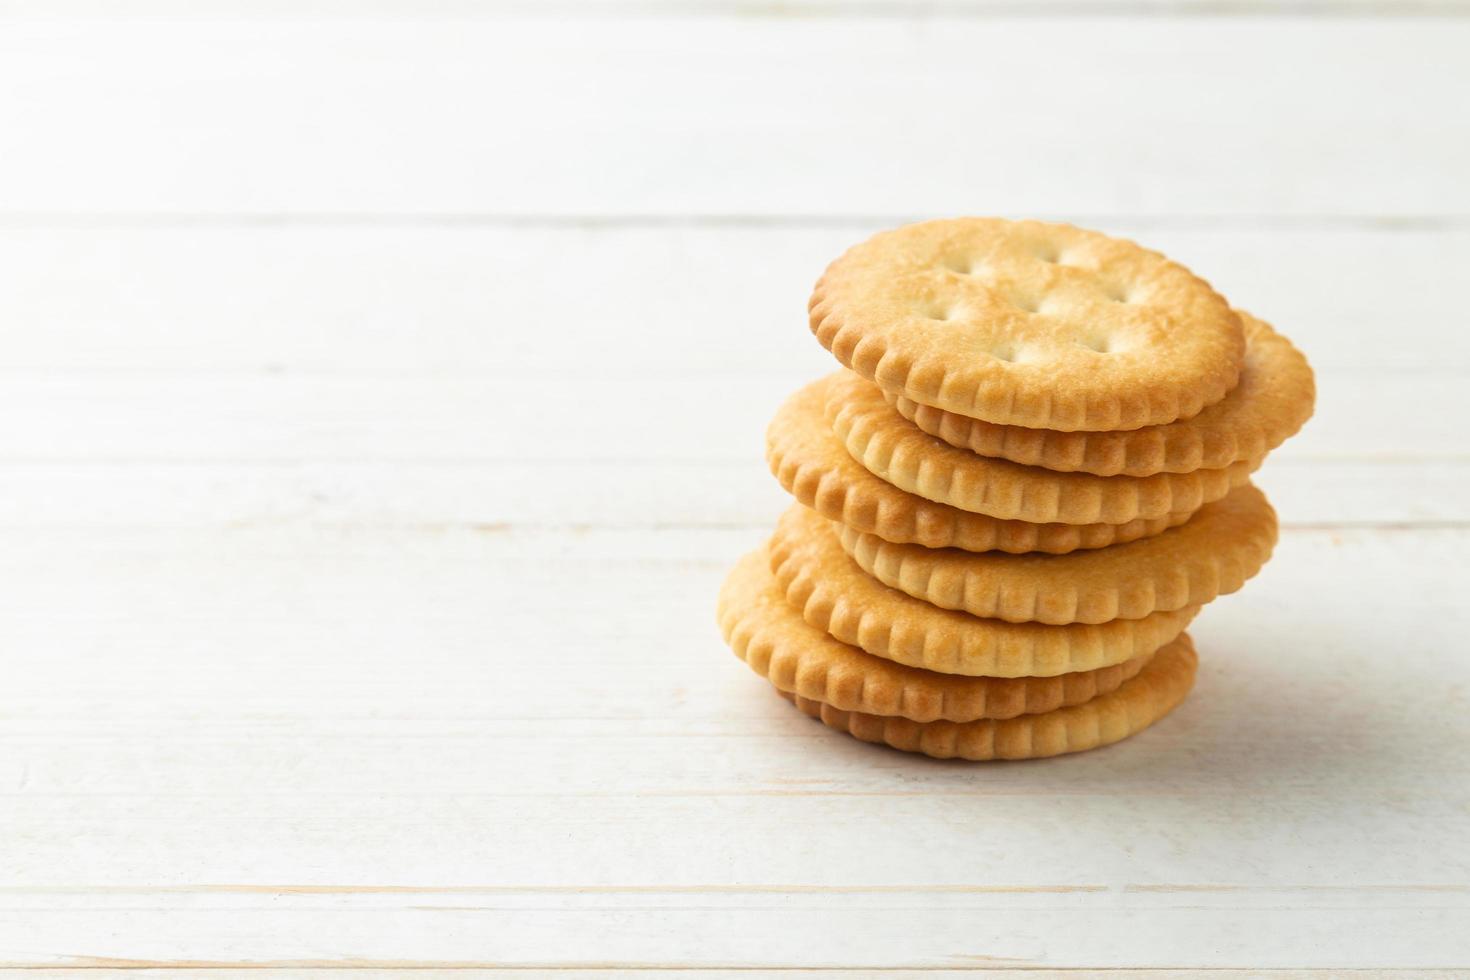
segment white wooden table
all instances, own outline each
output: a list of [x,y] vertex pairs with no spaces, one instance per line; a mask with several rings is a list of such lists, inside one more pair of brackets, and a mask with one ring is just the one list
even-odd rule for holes
[[[1463,4],[1262,3],[828,4],[367,2],[100,5],[11,2],[0,11],[0,803],[0,963],[48,973],[467,970],[1053,970],[1470,970],[1470,435],[1470,108],[1470,8]],[[760,459],[765,421],[786,392],[831,366],[804,326],[806,289],[829,257],[874,230],[917,217],[968,212],[1062,217],[1141,239],[1182,259],[1300,343],[1319,371],[1319,416],[1260,475],[1284,519],[1281,547],[1263,575],[1196,622],[1203,671],[1193,697],[1159,727],[1110,750],[1029,765],[943,764],[860,745],[799,717],[723,649],[713,623],[713,596],[728,565],[760,541],[785,501]]]

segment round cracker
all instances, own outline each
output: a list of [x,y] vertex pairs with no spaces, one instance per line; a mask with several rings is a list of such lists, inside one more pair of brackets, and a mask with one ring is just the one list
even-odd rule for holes
[[1081,703],[1111,691],[1138,673],[1148,655],[1103,668],[1048,677],[995,678],[951,675],[905,666],[861,651],[806,623],[785,599],[770,570],[768,552],[763,548],[744,557],[732,570],[720,592],[717,615],[726,642],[742,660],[781,691],[822,702],[842,710],[902,717],[921,722],[944,720],[960,722],[989,718],[1002,719],[1042,712]]
[[1185,524],[1150,538],[1095,551],[1081,551],[1062,556],[981,554],[887,542],[873,535],[834,525],[842,548],[863,570],[885,584],[938,607],[1015,623],[1098,624],[1139,618],[1162,611],[1196,607],[1238,589],[1264,565],[1278,537],[1275,510],[1258,489],[1248,483],[1222,500],[1207,505]]
[[1083,751],[1118,742],[1152,725],[1176,707],[1192,689],[1197,669],[1197,656],[1187,633],[1156,653],[1135,677],[1122,684],[1118,689],[1081,704],[1005,720],[947,721],[920,722],[905,718],[849,711],[818,700],[780,692],[803,712],[861,740],[942,759],[956,758],[974,761],[1035,759]]
[[1258,465],[1266,455],[1299,430],[1311,416],[1315,399],[1314,374],[1302,353],[1267,324],[1241,311],[1247,347],[1239,383],[1223,399],[1187,420],[1132,430],[1105,432],[1064,432],[990,423],[921,404],[900,395],[884,394],[897,411],[924,431],[956,447],[987,456],[1063,472],[1085,472],[1101,476],[1147,477],[1161,472],[1186,473],[1201,469],[1219,469],[1241,461]]
[[1239,317],[1209,285],[1182,266],[1136,244],[1067,225],[988,218],[964,218],[918,223],[878,234],[832,262],[816,285],[809,304],[810,326],[817,338],[845,365],[890,390],[923,404],[996,423],[1070,431],[1131,429],[1187,418],[1220,399],[1236,384],[1245,348]]
[[1221,469],[1202,469],[1187,473],[1160,473],[1149,477],[1097,476],[1087,473],[1064,473],[975,454],[926,433],[888,404],[879,388],[848,371],[831,379],[826,413],[834,431],[855,459],[881,480],[933,501],[998,518],[1042,523],[1113,524],[1161,518],[1173,513],[1192,512],[1246,482],[1261,460],[1238,462]]
[[1013,623],[994,618],[980,618],[952,609],[943,609],[884,584],[869,575],[843,550],[834,524],[803,507],[793,506],[780,520],[769,544],[771,570],[781,592],[808,624],[868,653],[906,665],[945,673],[995,677],[1050,676],[1105,667],[1151,653],[1183,631],[1198,610],[1192,608],[1099,624],[1052,625],[1039,623]]
[[996,518],[925,499],[883,481],[854,460],[825,419],[825,409],[835,376],[813,382],[789,397],[766,429],[767,459],[771,470],[783,487],[800,502],[826,517],[897,543],[912,543],[932,547],[957,547],[968,551],[1039,552],[1058,554],[1134,540],[1157,533],[1189,519],[1189,511],[1119,524],[1042,524]]

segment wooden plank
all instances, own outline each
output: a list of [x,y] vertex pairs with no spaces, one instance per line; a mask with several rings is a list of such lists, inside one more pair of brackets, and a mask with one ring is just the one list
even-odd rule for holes
[[[365,915],[352,908],[314,913],[288,905],[253,916],[250,905],[218,910],[110,911],[26,915],[27,941],[44,947],[76,946],[75,937],[93,930],[106,937],[83,946],[134,951],[128,955],[43,955],[9,961],[13,966],[122,963],[212,966],[244,958],[262,966],[351,967],[395,964],[442,968],[517,966],[527,969],[606,968],[643,971],[743,963],[766,968],[801,962],[821,972],[879,964],[912,969],[968,963],[975,968],[1076,965],[1110,970],[1118,960],[1135,961],[1140,934],[1148,937],[1173,964],[1237,964],[1249,958],[1235,951],[1242,935],[1278,951],[1258,958],[1272,966],[1306,962],[1374,968],[1400,963],[1427,969],[1441,964],[1464,969],[1453,931],[1463,922],[1463,909],[1408,908],[1317,909],[1281,905],[1252,911],[1121,909],[1093,912],[1068,905],[1039,912],[1017,907],[968,907],[947,901],[916,910],[895,910],[890,903],[862,913],[786,902],[786,907],[601,908],[586,912],[541,910],[519,913],[462,902],[457,906],[378,909]],[[544,950],[573,949],[569,936],[594,937],[607,956],[545,955]],[[433,934],[439,955],[429,958],[403,955]],[[920,945],[936,953],[902,956],[887,951]],[[177,957],[173,949],[217,950],[214,955]],[[355,950],[349,958],[335,954],[336,947]],[[281,956],[262,957],[262,950],[280,950]]]
[[[788,394],[839,366],[819,349],[805,357],[817,370],[738,373],[668,372],[642,378],[628,399],[636,367],[526,375],[393,377],[248,374],[25,374],[9,377],[0,392],[0,416],[29,419],[27,425],[0,429],[0,458],[18,462],[110,463],[144,461],[320,463],[353,461],[610,463],[743,461],[759,457],[766,424]],[[1324,370],[1318,378],[1325,410],[1282,453],[1283,457],[1357,460],[1463,458],[1470,453],[1470,439],[1456,413],[1463,401],[1466,373],[1403,374]]]
[[657,18],[613,19],[394,18],[319,20],[286,16],[278,19],[11,19],[0,52],[0,85],[17,96],[0,105],[0,211],[13,213],[254,214],[875,214],[992,213],[1114,215],[1470,215],[1470,123],[1459,109],[1470,97],[1465,20],[1043,19],[924,18],[895,27],[882,19]]
[[887,966],[1460,967],[1470,956],[1461,925],[1470,909],[1470,861],[1443,842],[1470,831],[1470,762],[1444,748],[1467,738],[1464,589],[1470,531],[1292,531],[1259,581],[1208,610],[1195,629],[1204,657],[1200,689],[1160,727],[1111,750],[1033,765],[949,766],[862,746],[799,718],[722,649],[709,621],[712,593],[731,558],[757,538],[747,532],[495,534],[293,527],[174,532],[13,532],[0,559],[0,616],[9,667],[0,702],[0,837],[21,841],[0,873],[0,961],[19,965],[122,961],[573,966]]
[[[79,968],[51,967],[27,967],[28,976],[71,977],[87,980],[137,980],[141,977],[178,977],[181,969],[199,980],[235,980],[246,967],[253,977],[294,977],[311,968],[298,964],[289,968],[233,964],[228,967],[111,967],[97,964]],[[390,967],[347,967],[337,960],[327,967],[334,977],[350,977],[357,980],[388,980],[416,976],[442,976],[442,967],[396,963]],[[729,970],[659,970],[659,976],[671,980],[752,980],[791,976],[790,970],[754,970],[748,966]],[[1342,977],[1342,970],[1210,970],[1211,980],[1319,980],[1323,977]],[[969,971],[984,971],[989,980],[1070,980],[1098,975],[1092,970],[1008,970],[1004,968],[976,967]],[[1201,973],[1190,970],[1110,970],[1110,980],[1197,980]],[[468,967],[459,964],[454,970],[455,977],[544,977],[545,970],[519,970],[513,967]],[[843,980],[875,980],[892,978],[891,970],[823,970],[803,967],[803,977],[839,977]],[[559,970],[556,975],[564,980],[586,980],[624,973],[637,973],[637,967],[627,971],[605,965],[597,970]],[[1353,970],[1354,980],[1375,980],[1379,977],[1403,977],[1411,971],[1387,970]],[[1451,970],[1415,970],[1409,975],[1434,980],[1453,980],[1461,974]],[[907,976],[954,976],[966,967],[942,967],[935,970],[906,970]]]
[[[760,460],[763,427],[786,392],[835,366],[811,338],[800,314],[813,269],[870,227],[835,228],[630,227],[413,229],[401,228],[30,229],[0,233],[0,256],[14,272],[0,298],[5,322],[36,325],[14,333],[0,411],[27,424],[0,429],[6,480],[0,491],[0,519],[11,524],[158,524],[308,520],[340,523],[657,525],[766,523],[781,501]],[[1238,302],[1273,318],[1308,351],[1319,371],[1319,416],[1272,460],[1262,477],[1291,523],[1466,521],[1468,437],[1458,420],[1470,354],[1450,290],[1470,256],[1470,234],[1454,231],[1233,228],[1167,229],[1121,225],[1209,273]],[[562,266],[579,270],[548,302],[547,270]],[[1300,278],[1288,284],[1278,272],[1294,263]]]
[[[264,526],[409,527],[503,533],[519,529],[593,530],[603,528],[649,531],[686,528],[767,529],[790,502],[759,459],[758,425],[745,440],[746,456],[727,462],[508,461],[437,462],[391,461],[203,463],[197,462],[53,462],[0,464],[0,527],[17,528]],[[1453,525],[1470,523],[1470,467],[1464,460],[1324,460],[1283,457],[1273,458],[1257,476],[1287,526]]]
[[[786,370],[812,374],[830,365],[805,328],[805,307],[812,284],[828,261],[884,225],[859,219],[832,225],[573,224],[544,226],[246,225],[0,228],[0,257],[10,274],[0,280],[0,311],[7,322],[30,328],[11,330],[3,363],[8,371],[63,370],[512,375],[535,371],[686,373]],[[1470,338],[1455,297],[1463,268],[1470,266],[1470,229],[1268,222],[1183,224],[1109,220],[1099,227],[1167,252],[1209,279],[1238,305],[1277,324],[1307,351],[1318,368],[1440,373],[1470,368]]]
[[762,0],[201,0],[141,0],[129,4],[124,15],[104,0],[8,0],[3,11],[8,16],[74,17],[285,18],[545,18],[549,12],[567,16],[642,18],[731,16],[777,20],[800,18],[881,18],[894,21],[912,21],[935,17],[1028,17],[1061,18],[1081,16],[1224,17],[1382,17],[1386,18],[1463,16],[1467,11],[1467,0],[1292,0],[1286,3],[1263,0],[915,0],[906,4],[887,0],[786,0],[778,5]]

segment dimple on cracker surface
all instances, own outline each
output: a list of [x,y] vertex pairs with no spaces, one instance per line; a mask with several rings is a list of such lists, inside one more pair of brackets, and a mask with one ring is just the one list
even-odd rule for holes
[[1013,623],[938,607],[873,579],[844,551],[834,524],[804,507],[794,506],[782,516],[768,546],[771,571],[778,589],[809,625],[875,656],[909,666],[945,673],[997,677],[1050,676],[1105,667],[1150,654],[1182,632],[1198,610],[1191,608],[1166,611],[1144,617],[1097,624],[1052,625],[1032,622]]
[[1003,519],[1042,523],[1117,524],[1191,512],[1246,482],[1260,460],[1237,462],[1220,469],[1201,469],[1188,473],[1159,473],[1149,477],[1099,476],[1088,473],[1066,473],[984,456],[954,446],[920,429],[889,405],[879,387],[847,371],[830,378],[826,413],[834,431],[853,457],[877,477],[908,492],[958,508]]
[[815,286],[809,305],[810,329],[841,363],[893,392],[923,404],[996,423],[1069,431],[1130,429],[1188,418],[1221,398],[1236,384],[1245,349],[1239,317],[1208,284],[1180,265],[1134,243],[1067,225],[985,218],[928,221],[883,232],[849,250],[829,266]]
[[1315,397],[1314,375],[1306,359],[1288,340],[1261,321],[1241,311],[1247,346],[1239,383],[1224,398],[1189,419],[1132,430],[1104,432],[1065,432],[991,423],[920,404],[900,395],[885,392],[885,397],[904,416],[926,432],[954,446],[983,455],[1057,471],[1145,477],[1164,472],[1179,473],[1222,468],[1238,462],[1257,463],[1302,427],[1312,414]]
[[891,485],[854,460],[826,420],[825,409],[836,375],[805,385],[782,405],[767,429],[767,463],[782,486],[800,502],[827,517],[894,542],[919,544],[929,547],[957,547],[968,551],[1041,552],[1058,554],[1124,542],[1155,534],[1188,519],[1189,511],[1119,524],[1035,523],[994,518],[923,498]]
[[769,569],[769,556],[763,548],[744,557],[732,571],[721,589],[717,615],[726,643],[747,665],[782,691],[821,702],[842,710],[902,717],[921,722],[944,720],[960,722],[989,718],[1001,719],[1047,711],[1084,702],[1113,690],[1140,671],[1148,656],[1093,670],[1048,677],[997,678],[949,675],[902,665],[863,652],[806,623],[784,598]]
[[899,717],[845,710],[819,700],[781,692],[805,713],[861,740],[943,759],[957,758],[973,761],[1033,759],[1083,751],[1118,742],[1154,724],[1181,703],[1194,684],[1198,658],[1188,635],[1183,635],[1154,655],[1138,674],[1113,691],[1080,704],[1004,720],[948,721],[921,722]]
[[840,544],[863,570],[892,588],[939,607],[1019,623],[1107,623],[1144,617],[1159,611],[1195,607],[1236,590],[1267,561],[1277,539],[1276,515],[1262,493],[1248,484],[1219,501],[1204,506],[1189,522],[1150,538],[1095,551],[1081,551],[1066,555],[1021,555],[981,554],[887,542],[873,535],[838,527]]

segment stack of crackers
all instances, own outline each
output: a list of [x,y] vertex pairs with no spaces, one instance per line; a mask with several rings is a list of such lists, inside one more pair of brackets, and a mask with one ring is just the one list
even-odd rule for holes
[[1267,324],[1235,309],[1190,270],[1136,244],[1066,225],[992,218],[924,222],[880,234],[838,257],[817,283],[809,307],[812,332],[847,369],[810,384],[784,403],[766,433],[770,468],[795,501],[768,543],[734,567],[720,594],[718,616],[726,641],[746,663],[804,712],[863,740],[944,758],[1032,758],[1085,750],[1118,741],[1151,725],[1179,704],[1193,685],[1198,660],[1186,628],[1205,603],[1239,588],[1268,560],[1277,536],[1276,514],[1248,477],[1313,412],[1314,377],[1303,355]]

